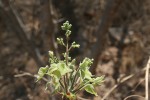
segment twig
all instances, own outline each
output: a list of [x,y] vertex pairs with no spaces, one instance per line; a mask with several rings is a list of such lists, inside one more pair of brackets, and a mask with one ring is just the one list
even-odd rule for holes
[[20,16],[14,7],[11,1],[10,3],[9,0],[6,0],[6,2],[2,2],[1,0],[1,2],[3,6],[1,7],[0,12],[2,15],[3,20],[4,20],[9,27],[13,29],[15,33],[20,40],[23,45],[27,51],[33,58],[39,66],[42,66],[43,64],[42,60],[40,58],[37,54],[35,50],[35,46],[32,43],[27,37],[27,35],[26,37],[27,31],[24,24],[22,18],[21,20]]
[[[36,78],[37,75],[36,74],[34,75],[30,73],[26,72],[25,72],[21,74],[17,74],[13,76],[15,77],[19,77],[30,76]],[[48,82],[48,80],[47,79],[43,77],[42,79],[46,82]]]
[[117,84],[112,87],[109,92],[108,91],[102,99],[103,100],[105,100],[112,92],[114,90],[122,83],[133,77],[135,75],[130,75],[124,78]]
[[[137,74],[139,74],[139,72],[132,74],[122,79],[115,85],[110,89],[111,90],[107,92],[102,99],[103,100],[105,100],[112,92],[114,90],[121,84],[125,82],[130,79]],[[145,71],[147,69],[145,68],[144,68],[140,71]]]
[[149,100],[149,85],[148,87],[149,79],[149,75],[150,63],[150,56],[146,67],[145,78],[145,100]]
[[[131,92],[135,91],[140,84],[144,81],[146,80],[144,79],[142,79],[131,91]],[[129,93],[130,93],[130,92],[129,91]]]
[[146,99],[142,96],[138,95],[131,95],[127,97],[123,100],[126,100],[130,98],[135,97],[142,98],[143,100]]

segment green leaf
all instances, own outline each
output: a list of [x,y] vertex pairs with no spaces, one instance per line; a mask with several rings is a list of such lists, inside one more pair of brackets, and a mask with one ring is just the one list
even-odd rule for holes
[[82,79],[82,80],[86,79],[90,80],[92,76],[91,71],[90,73],[89,68],[93,62],[93,59],[85,58],[82,62],[81,64],[80,62],[79,68],[80,66],[80,71],[79,72]]
[[43,77],[47,72],[49,67],[47,66],[45,67],[41,67],[38,72],[37,78],[37,82],[38,81],[43,78]]
[[51,64],[49,69],[48,70],[47,74],[51,76],[51,75],[54,71],[58,69],[57,65],[58,64],[54,63],[52,64]]
[[58,78],[59,74],[57,75],[53,75],[51,78],[53,85],[57,84],[57,82],[58,84],[60,79]]
[[93,62],[93,59],[86,58],[82,61],[83,62],[79,64],[81,65],[79,65],[82,70],[86,70],[85,69],[90,67]]
[[82,79],[82,80],[87,79],[89,80],[93,78],[91,78],[92,76],[91,72],[87,69],[85,70],[80,70],[79,73],[80,71],[80,75]]
[[61,74],[59,70],[58,71],[58,67],[59,69],[58,64],[54,63],[52,64],[51,65],[51,66],[48,70],[47,74],[52,77],[53,81],[54,81],[58,82],[61,77]]
[[56,76],[56,77],[58,81],[61,77],[62,76],[60,71],[58,70],[56,70],[50,75],[55,76]]
[[93,78],[91,82],[94,82],[92,84],[95,86],[100,85],[102,85],[100,84],[104,82],[104,76],[102,76],[100,77]]
[[51,64],[51,66],[48,71],[47,74],[51,76],[55,76],[59,79],[64,75],[67,73],[73,71],[67,66],[66,65],[64,62],[60,62],[56,64],[55,63]]
[[73,71],[63,62],[61,63],[59,63],[58,66],[59,66],[58,69],[60,72],[61,76],[65,75],[67,73]]
[[87,84],[84,89],[89,93],[94,94],[96,96],[98,96],[94,89],[94,86],[91,84]]
[[89,79],[90,80],[92,76],[92,74],[89,70],[85,70],[84,72],[85,76],[85,79]]
[[76,60],[74,58],[72,61],[68,63],[69,68],[73,70],[75,70],[76,66],[75,68],[75,64]]

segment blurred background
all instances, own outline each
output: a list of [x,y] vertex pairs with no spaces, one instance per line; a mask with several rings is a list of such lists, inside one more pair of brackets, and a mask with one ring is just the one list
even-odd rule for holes
[[35,83],[34,73],[36,75],[39,68],[48,64],[48,51],[51,50],[55,52],[56,56],[61,58],[60,54],[64,51],[64,48],[60,47],[56,44],[56,37],[64,37],[64,33],[60,27],[67,19],[73,26],[72,29],[72,34],[69,42],[75,41],[80,44],[80,48],[71,51],[71,56],[77,58],[78,63],[85,57],[94,58],[94,63],[90,69],[92,73],[98,76],[105,75],[105,82],[101,86],[96,88],[99,96],[95,97],[84,92],[84,91],[79,94],[82,97],[91,100],[122,100],[131,95],[138,95],[143,97],[133,97],[126,100],[144,100],[145,92],[145,74],[144,69],[146,65],[150,51],[150,0],[0,0],[0,100],[59,100],[58,96],[49,96],[50,91],[45,91],[44,81],[39,83]]

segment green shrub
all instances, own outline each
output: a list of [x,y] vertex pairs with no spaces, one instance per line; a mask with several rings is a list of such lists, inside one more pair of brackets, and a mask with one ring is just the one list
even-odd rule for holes
[[65,34],[66,38],[66,42],[65,44],[63,38],[57,38],[57,43],[65,47],[67,52],[63,53],[64,60],[60,60],[54,55],[53,51],[49,51],[49,62],[50,64],[45,67],[41,67],[38,72],[37,81],[41,80],[42,78],[46,76],[50,77],[50,80],[47,82],[46,87],[46,88],[51,84],[54,88],[53,94],[61,93],[63,96],[63,98],[66,98],[70,100],[74,100],[76,97],[76,95],[79,91],[84,89],[85,90],[89,93],[94,94],[96,97],[97,95],[97,94],[94,89],[95,86],[102,85],[100,84],[104,81],[104,77],[103,76],[99,77],[94,77],[89,70],[89,69],[93,62],[93,59],[86,58],[80,63],[78,67],[76,65],[76,59],[71,59],[71,57],[69,55],[70,50],[74,48],[78,48],[81,46],[75,42],[73,42],[69,47],[68,41],[71,34],[71,32],[70,30],[72,26],[67,20],[61,27],[66,33]]

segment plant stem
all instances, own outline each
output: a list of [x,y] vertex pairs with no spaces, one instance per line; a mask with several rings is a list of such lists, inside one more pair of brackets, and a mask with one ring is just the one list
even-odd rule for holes
[[65,90],[66,94],[68,92],[68,88],[66,80],[66,76],[63,77],[64,79]]
[[60,78],[59,82],[62,88],[65,90],[65,88],[62,82],[61,83],[61,79]]
[[66,45],[66,64],[68,67],[68,58],[69,54],[68,49],[68,37],[66,37],[67,42]]
[[72,48],[72,46],[70,46],[68,50],[68,53]]
[[79,70],[80,68],[78,66],[78,68],[73,79],[72,84],[70,89],[73,89],[74,84]]
[[77,93],[77,92],[87,85],[89,82],[90,81],[87,82],[84,84],[80,86],[80,85],[77,87],[78,88],[73,91],[76,95]]
[[[68,58],[69,54],[68,49],[68,37],[66,35],[66,41],[67,39],[66,44],[66,64],[68,67]],[[66,85],[66,94],[68,91],[69,80],[68,73],[65,73],[67,74],[63,77],[66,77],[65,83]]]

